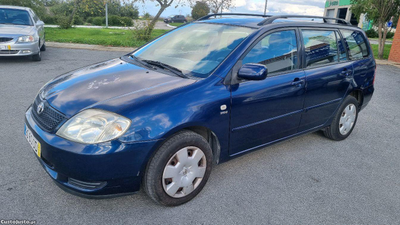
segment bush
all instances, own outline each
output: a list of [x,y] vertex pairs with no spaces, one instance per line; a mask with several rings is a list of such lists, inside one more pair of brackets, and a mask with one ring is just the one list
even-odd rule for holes
[[131,29],[134,39],[141,41],[147,41],[151,40],[151,34],[149,35],[148,33],[152,33],[147,31],[152,28],[150,24],[150,20],[146,20],[144,21],[140,21],[134,24],[134,28],[132,31]]
[[112,15],[108,17],[109,21],[108,21],[110,26],[132,26],[133,24],[132,19],[128,17],[122,17],[115,15]]
[[45,14],[47,15],[45,15],[41,18],[45,24],[57,24],[57,22],[58,18],[56,16],[52,16]]
[[92,23],[94,24],[92,25],[103,26],[101,25],[105,24],[105,18],[103,17],[94,17]]
[[76,25],[83,25],[84,23],[83,19],[79,16],[77,15],[75,15],[73,20],[73,24]]
[[373,30],[375,29],[371,29],[367,31],[366,30],[366,34],[368,38],[378,38],[378,34],[377,31]]
[[60,17],[59,17],[57,22],[58,22],[59,27],[62,29],[67,29],[71,28],[71,25],[68,17],[64,16]]
[[394,36],[394,32],[388,32],[386,38],[393,38]]
[[89,17],[86,19],[86,23],[88,23],[92,24],[93,22],[93,17]]
[[121,24],[121,17],[120,17],[116,15],[112,15],[108,17],[108,25],[111,26],[120,26]]
[[128,17],[121,17],[121,24],[124,26],[132,26],[133,24],[132,19]]

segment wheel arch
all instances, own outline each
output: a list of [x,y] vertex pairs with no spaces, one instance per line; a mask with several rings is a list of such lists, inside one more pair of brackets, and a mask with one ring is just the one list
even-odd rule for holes
[[358,89],[355,89],[351,91],[348,95],[352,96],[356,98],[359,104],[359,108],[361,108],[362,105],[364,100],[364,96],[362,91]]

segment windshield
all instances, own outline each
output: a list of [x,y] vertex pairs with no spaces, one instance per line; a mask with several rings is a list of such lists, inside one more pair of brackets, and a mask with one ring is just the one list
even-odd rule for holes
[[29,14],[26,10],[0,8],[0,24],[4,24],[23,25],[27,25],[31,26],[33,25]]
[[213,70],[229,55],[231,51],[237,47],[241,42],[245,38],[255,30],[251,28],[225,25],[200,23],[192,23],[177,29],[152,42],[135,52],[133,55],[140,60],[148,60],[160,62],[178,69],[187,75],[202,78],[208,77]]

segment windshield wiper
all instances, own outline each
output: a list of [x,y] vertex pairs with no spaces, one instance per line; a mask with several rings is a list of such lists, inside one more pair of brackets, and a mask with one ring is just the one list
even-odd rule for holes
[[170,65],[157,61],[151,60],[142,60],[142,61],[151,65],[153,65],[169,71],[180,77],[184,78],[188,78],[189,77],[185,74],[179,69]]
[[133,55],[130,55],[129,57],[134,60],[141,64],[143,66],[149,68],[154,69],[152,66],[140,59]]

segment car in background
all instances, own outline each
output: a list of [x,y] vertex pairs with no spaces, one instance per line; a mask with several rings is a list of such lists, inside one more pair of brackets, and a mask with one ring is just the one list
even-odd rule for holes
[[0,5],[0,56],[31,56],[33,61],[41,61],[41,51],[46,51],[45,40],[44,22],[39,19],[32,9],[24,7],[8,6]]
[[164,20],[165,23],[187,23],[187,19],[182,15],[173,15],[175,16],[171,16],[165,19]]

